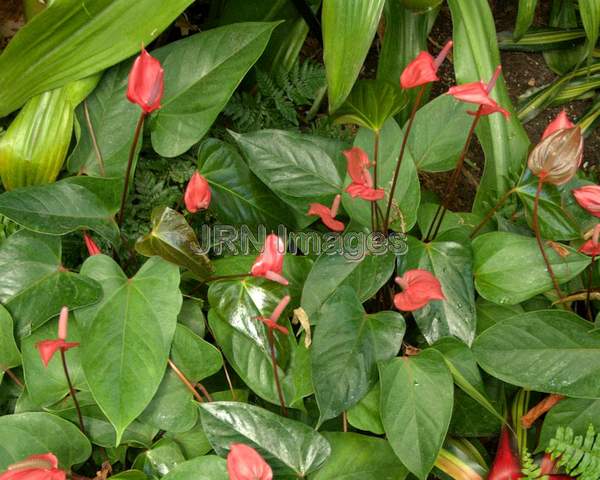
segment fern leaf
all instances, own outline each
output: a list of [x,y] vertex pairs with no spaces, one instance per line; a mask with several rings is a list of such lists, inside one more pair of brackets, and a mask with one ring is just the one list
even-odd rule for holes
[[550,441],[547,452],[551,454],[553,460],[557,460],[557,465],[565,469],[568,474],[581,480],[597,480],[600,476],[600,435],[596,434],[593,425],[590,425],[585,435],[575,435],[573,431],[570,427],[559,427],[556,432],[555,437]]

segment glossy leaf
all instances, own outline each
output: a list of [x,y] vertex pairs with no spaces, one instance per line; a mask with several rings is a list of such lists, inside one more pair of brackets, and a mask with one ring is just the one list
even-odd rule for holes
[[246,225],[251,228],[263,224],[267,229],[276,229],[278,225],[289,223],[287,212],[287,206],[278,198],[252,173],[236,149],[231,145],[216,139],[207,139],[201,146],[198,153],[198,169],[207,180],[210,186],[212,195],[211,212],[214,212],[221,223],[229,225]]
[[[491,232],[477,237],[473,242],[475,288],[481,296],[495,303],[514,305],[551,289],[553,284],[547,271],[541,254],[534,238],[506,232]],[[546,246],[546,252],[555,274],[559,283],[564,283],[575,277],[589,265],[590,258],[577,252],[570,246],[562,245],[567,253],[564,257],[551,248]]]
[[380,80],[362,80],[357,82],[352,91],[341,107],[336,112],[336,123],[349,123],[358,125],[374,131],[379,131],[387,120],[401,111],[406,105],[407,97],[397,84]]
[[230,478],[227,472],[227,468],[225,460],[213,455],[209,455],[196,458],[180,464],[163,477],[166,480],[227,480]]
[[213,402],[200,405],[200,414],[203,426],[208,438],[217,454],[225,456],[231,443],[244,443],[257,449],[273,469],[275,475],[295,475],[302,477],[315,470],[327,459],[331,451],[329,443],[317,432],[305,424],[285,418],[256,406],[235,402]]
[[356,292],[361,302],[366,301],[378,291],[392,275],[394,267],[394,257],[390,255],[368,255],[358,259],[347,258],[342,255],[331,255],[323,254],[315,262],[306,279],[302,293],[301,305],[313,323],[318,321],[318,314],[324,302],[338,289],[344,286],[351,286]]
[[167,438],[162,438],[153,445],[151,449],[142,452],[136,459],[133,465],[134,468],[142,470],[148,474],[151,478],[156,478],[162,475],[167,475],[176,469],[180,465],[185,463],[185,458],[178,444],[172,440]]
[[330,205],[334,196],[342,191],[342,180],[334,162],[317,137],[278,130],[262,130],[241,135],[233,134],[252,172],[282,200],[293,208],[304,219],[299,226],[306,226],[315,221],[315,218],[306,216],[310,203],[317,202]]
[[[197,423],[198,413],[196,399],[171,368],[168,368],[156,394],[140,418],[144,423],[148,423],[161,430],[177,433],[189,431]],[[178,324],[175,333],[171,350],[171,359],[177,367],[193,385],[207,377],[218,372],[222,366],[222,359],[219,350],[212,345],[196,335],[186,327]]]
[[23,460],[31,455],[51,452],[56,455],[62,468],[69,469],[72,465],[84,462],[91,455],[91,444],[75,425],[51,414],[39,412],[32,412],[12,415],[5,415],[0,417],[0,465],[0,471],[4,471],[9,465]]
[[519,0],[517,17],[513,34],[514,41],[520,40],[527,31],[533,22],[538,1],[536,0]]
[[537,448],[537,451],[545,450],[552,438],[554,438],[556,431],[559,427],[569,427],[573,430],[575,435],[585,435],[590,424],[596,429],[600,428],[600,399],[592,399],[565,398],[558,403],[548,412],[544,418]]
[[479,297],[476,302],[477,322],[477,334],[479,334],[497,323],[516,315],[523,313],[525,311],[520,304],[512,305],[499,305]]
[[429,343],[435,342],[441,338],[449,336],[455,336],[470,345],[474,339],[476,326],[475,295],[472,277],[473,273],[473,261],[471,251],[463,244],[453,241],[447,241],[443,236],[434,242],[424,243],[411,237],[408,238],[408,252],[404,260],[403,271],[414,269],[424,269],[434,274],[441,284],[445,300],[429,302],[426,306],[413,312],[417,325]]
[[324,435],[331,445],[331,455],[322,467],[313,475],[309,476],[309,480],[328,480],[339,478],[346,480],[404,480],[409,473],[395,455],[389,444],[386,440],[362,435],[356,433],[326,432]]
[[183,153],[204,136],[235,90],[248,71],[264,51],[276,23],[249,22],[216,28],[189,37],[167,45],[156,51],[155,56],[162,62],[165,72],[165,91],[161,108],[154,117],[151,126],[153,148],[161,155],[167,157],[174,157]]
[[[113,448],[116,444],[116,436],[115,431],[112,425],[95,402],[89,392],[78,392],[77,397],[81,410],[87,436],[93,444],[106,448]],[[152,444],[153,438],[158,434],[158,429],[137,420],[128,426],[124,433],[121,441],[122,445],[130,445],[136,447],[150,448]],[[70,397],[65,397],[65,399],[58,404],[46,408],[49,412],[59,416],[75,424],[78,424],[78,416],[74,405]],[[68,359],[70,369],[72,364]]]
[[[521,170],[523,162],[528,151],[529,141],[523,128],[514,113],[508,121],[501,114],[493,114],[482,119],[477,130],[477,135],[485,154],[486,162],[482,179],[475,198],[474,211],[484,213],[495,204],[502,194],[512,186]],[[493,17],[487,0],[448,0],[452,15],[453,24],[454,56],[454,67],[458,83],[464,83],[482,80],[487,82],[500,62]],[[505,82],[501,76],[496,84],[492,97],[508,110],[512,110]]]
[[[421,195],[419,181],[415,165],[411,153],[405,151],[395,192],[390,217],[390,227],[395,231],[404,233],[410,230],[415,223]],[[378,159],[378,188],[383,188],[386,193],[385,197],[376,203],[385,215],[394,171],[401,147],[403,133],[394,119],[389,119],[381,130]],[[349,216],[361,225],[371,226],[371,202],[358,198],[353,198],[344,192],[343,199],[343,205]],[[369,130],[361,128],[355,139],[354,144],[367,152],[371,161],[373,161],[375,135]],[[344,186],[349,185],[351,180],[347,174]]]
[[[23,371],[28,393],[38,406],[46,406],[56,403],[68,394],[69,390],[59,353],[55,354],[47,367],[43,366],[36,343],[43,340],[55,339],[57,336],[58,322],[55,318],[22,340],[21,344],[23,359]],[[65,353],[69,367],[69,371],[73,385],[78,389],[87,389],[86,381],[81,366],[80,348],[72,348]],[[68,332],[68,342],[81,342],[80,330],[75,321],[71,319]]]
[[590,333],[590,324],[571,312],[555,310],[542,310],[522,314],[503,321],[488,329],[479,336],[474,344],[473,348],[477,361],[482,368],[495,377],[512,384],[531,390],[561,394],[572,397],[585,398],[600,398],[600,338],[597,333]]
[[21,364],[21,355],[17,347],[14,336],[13,323],[11,315],[4,307],[0,306],[0,371],[3,373],[5,369],[13,368]]
[[150,257],[158,256],[174,264],[187,269],[200,281],[206,280],[212,274],[213,268],[207,254],[207,246],[200,244],[194,231],[183,216],[178,212],[167,207],[156,207],[152,213],[152,229],[150,233],[136,242],[136,250],[143,255]]
[[360,430],[366,431],[381,435],[385,433],[381,420],[380,409],[380,386],[378,382],[361,401],[347,411],[348,421],[350,425]]
[[141,44],[150,44],[193,0],[175,0],[165,3],[160,0],[140,0],[133,4],[128,0],[97,0],[85,2],[77,0],[55,2],[31,20],[12,40],[0,57],[0,118],[19,108],[29,97],[101,71],[138,52]]
[[58,315],[62,306],[68,305],[71,310],[92,304],[99,300],[102,293],[100,285],[92,279],[68,271],[62,267],[61,259],[62,253],[60,237],[37,234],[23,229],[9,237],[0,244],[0,276],[3,280],[0,286],[0,301],[9,311],[13,318],[16,337],[23,337],[40,327],[52,317]]
[[175,330],[177,317],[182,301],[179,289],[179,273],[177,267],[159,258],[150,258],[132,279],[128,279],[115,262],[107,256],[97,255],[87,259],[82,268],[82,273],[100,282],[103,286],[104,296],[101,302],[94,306],[81,310],[77,314],[77,320],[82,330],[81,354],[84,371],[91,391],[98,404],[114,426],[117,433],[117,443],[119,443],[125,429],[147,406],[157,391],[165,370],[169,349]]
[[464,145],[472,119],[466,112],[469,108],[467,104],[459,102],[449,95],[441,95],[425,105],[417,112],[411,132],[408,138],[407,146],[419,171],[436,172],[448,171],[454,168]]
[[63,235],[84,228],[92,230],[115,244],[119,238],[118,229],[113,217],[119,208],[120,194],[122,190],[122,182],[118,179],[87,177],[69,177],[50,185],[27,187],[0,194],[0,213],[26,228],[36,232],[57,235]]
[[[209,325],[214,336],[229,364],[255,394],[273,404],[278,405],[279,401],[274,379],[271,357],[246,335],[233,328],[230,324],[216,313],[215,309],[210,309],[208,317]],[[277,367],[286,405],[292,407],[299,406],[300,399],[313,393],[308,352],[303,345],[297,345],[291,336],[286,336],[287,342],[286,349],[291,352],[291,356],[284,369],[279,360]]]
[[[121,63],[108,70],[103,76],[98,86],[86,100],[91,123],[103,161],[105,176],[124,178],[129,152],[133,138],[136,123],[140,115],[139,107],[125,100],[129,74],[132,62],[128,60]],[[102,172],[93,143],[92,138],[85,115],[85,105],[80,105],[76,111],[76,117],[81,131],[78,138],[78,143],[69,157],[67,166],[70,172],[75,173],[79,172],[90,175],[101,176]]]
[[355,291],[349,286],[339,288],[323,305],[320,312],[318,325],[313,333],[313,340],[311,348],[312,375],[316,398],[320,412],[320,422],[337,416],[359,402],[377,382],[377,362],[389,360],[396,356],[400,349],[406,328],[405,320],[398,312],[384,311],[368,315],[365,311]]
[[453,388],[452,377],[446,366],[441,354],[433,350],[425,350],[416,356],[399,358],[380,365],[381,393],[381,409],[382,421],[389,441],[394,451],[402,463],[419,479],[425,480],[433,467],[443,443],[451,419],[453,400]]
[[322,11],[322,24],[324,51],[323,55],[327,76],[329,104],[329,112],[334,112],[339,108],[350,93],[362,67],[376,32],[385,2],[384,0],[324,0]]

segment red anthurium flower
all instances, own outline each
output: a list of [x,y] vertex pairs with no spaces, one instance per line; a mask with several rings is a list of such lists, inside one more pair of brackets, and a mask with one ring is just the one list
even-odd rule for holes
[[130,72],[128,82],[127,97],[130,102],[138,104],[147,115],[160,108],[160,105],[164,90],[164,71],[159,61],[142,48],[141,54],[137,57]]
[[419,86],[438,80],[437,71],[452,47],[453,41],[448,41],[435,59],[428,52],[422,51],[418,55],[413,61],[409,63],[402,73],[400,80],[401,87],[405,89],[413,88]]
[[559,114],[546,128],[542,135],[542,140],[559,130],[573,128],[575,125],[571,121],[568,116],[565,110],[562,110]]
[[227,457],[227,468],[230,480],[272,480],[273,474],[270,467],[256,450],[244,444],[231,444],[229,453]]
[[394,296],[394,303],[397,309],[403,311],[412,311],[417,310],[425,306],[431,300],[445,300],[439,280],[432,274],[425,270],[415,269],[407,271],[402,277],[396,277],[395,282],[404,290]]
[[338,212],[341,199],[341,195],[337,194],[330,209],[328,207],[319,203],[311,203],[309,208],[308,215],[319,216],[324,224],[332,231],[341,232],[345,229],[344,223],[335,219]]
[[195,213],[200,210],[206,209],[209,207],[211,200],[211,190],[208,182],[197,170],[192,176],[186,188],[184,200],[187,210],[192,213]]
[[7,470],[0,475],[0,480],[66,480],[66,473],[58,468],[58,460],[53,454],[48,453],[41,455],[32,455],[25,460],[9,466]]
[[266,237],[264,246],[260,254],[256,259],[251,270],[251,275],[258,277],[263,277],[284,285],[288,285],[288,281],[281,275],[283,267],[283,263],[285,252],[285,246],[283,240],[273,233]]
[[[509,112],[501,107],[498,103],[489,96],[494,87],[501,72],[501,66],[497,66],[493,76],[487,85],[482,81],[469,83],[452,87],[448,90],[448,94],[454,96],[457,100],[468,103],[472,103],[480,106],[479,115],[489,115],[493,113],[500,112],[507,118],[511,115]],[[478,112],[467,112],[474,115]]]
[[367,153],[359,147],[354,147],[343,152],[347,159],[347,166],[348,172],[352,180],[351,184],[345,190],[354,198],[358,197],[368,201],[374,201],[381,200],[385,195],[384,189],[375,189],[371,175],[369,171],[370,163]]
[[508,429],[503,428],[495,459],[488,476],[488,480],[513,480],[522,478],[521,468],[519,456],[513,450],[511,446],[511,441]]
[[84,241],[88,251],[89,255],[92,256],[97,255],[102,253],[100,249],[94,241],[91,236],[90,236],[86,233],[84,233]]
[[257,318],[262,322],[271,330],[277,330],[286,335],[289,333],[288,329],[278,324],[277,322],[283,312],[289,303],[292,298],[288,295],[282,299],[274,310],[270,318],[260,317]]
[[79,343],[71,342],[66,342],[68,330],[68,318],[69,312],[66,306],[61,309],[59,318],[58,333],[58,338],[51,340],[44,340],[37,343],[36,346],[39,352],[42,361],[45,367],[48,367],[49,363],[56,352],[60,350],[64,352],[72,348],[79,346]]
[[589,185],[574,190],[572,191],[573,195],[580,206],[596,217],[600,217],[600,185]]

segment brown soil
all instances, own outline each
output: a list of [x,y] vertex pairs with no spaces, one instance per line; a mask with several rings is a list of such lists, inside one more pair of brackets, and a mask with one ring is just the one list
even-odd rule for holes
[[11,38],[15,35],[18,30],[24,23],[22,8],[22,0],[2,0],[0,3],[0,51],[6,46]]

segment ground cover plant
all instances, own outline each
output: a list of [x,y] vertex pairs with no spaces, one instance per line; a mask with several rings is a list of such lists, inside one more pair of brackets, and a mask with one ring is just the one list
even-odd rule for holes
[[0,8],[0,475],[0,480],[101,480],[442,479],[600,479],[600,186],[598,182],[600,96],[600,1],[372,0],[11,0]]

